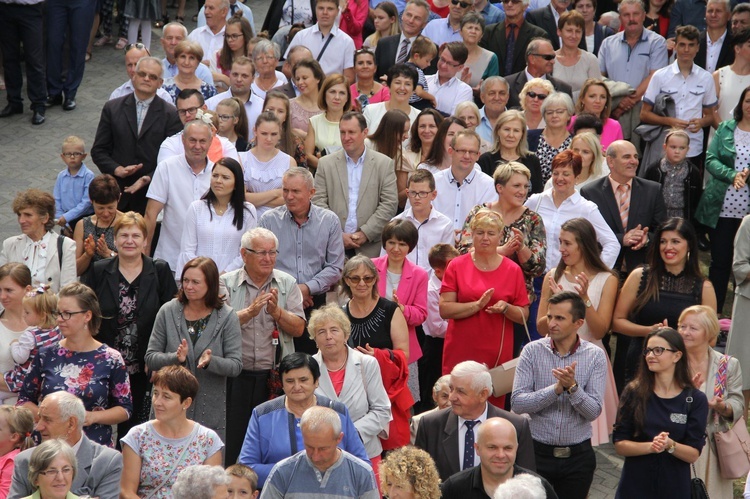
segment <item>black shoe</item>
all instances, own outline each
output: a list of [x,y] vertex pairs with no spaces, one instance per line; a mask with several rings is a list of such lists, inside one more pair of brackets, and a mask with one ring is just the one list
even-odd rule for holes
[[4,118],[16,114],[23,114],[23,106],[20,104],[15,104],[9,103],[6,107],[0,110],[0,118]]
[[710,249],[710,243],[707,237],[707,233],[699,233],[697,238],[698,242],[698,246],[701,251],[709,251]]
[[45,108],[38,108],[34,110],[32,119],[31,120],[32,125],[40,125],[44,123],[45,121]]
[[74,99],[75,98],[66,98],[63,104],[62,105],[63,110],[68,111],[74,110],[76,107],[76,103]]
[[50,107],[58,105],[60,105],[63,103],[63,99],[62,95],[57,95],[55,96],[49,95],[45,103],[45,107]]

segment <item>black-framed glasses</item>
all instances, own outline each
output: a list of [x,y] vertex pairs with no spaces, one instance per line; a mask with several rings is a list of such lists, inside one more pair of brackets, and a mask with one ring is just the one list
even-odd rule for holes
[[354,285],[358,285],[360,282],[364,281],[365,284],[372,284],[376,278],[376,277],[372,275],[366,276],[346,276],[345,279]]
[[243,34],[239,33],[241,34],[226,34],[224,35],[225,39],[231,40],[233,41],[238,39],[241,37],[243,37]]
[[66,152],[61,155],[67,158],[74,158],[81,157],[86,155],[86,153],[80,152]]
[[468,8],[472,6],[474,4],[465,2],[458,0],[451,0],[451,3],[454,5],[460,5],[461,8]]
[[551,61],[555,59],[556,58],[556,54],[545,54],[533,53],[529,55],[540,57],[547,61]]
[[534,91],[530,91],[526,94],[529,98],[533,99],[537,99],[542,100],[546,99],[548,95],[547,94],[532,92]]
[[415,191],[407,190],[407,195],[412,198],[421,199],[423,199],[429,196],[433,191]]
[[67,321],[71,319],[73,315],[82,314],[87,312],[86,310],[76,311],[58,311],[56,310],[51,312],[54,317],[58,317],[65,321]]
[[650,347],[644,348],[643,353],[644,357],[646,357],[650,354],[652,353],[656,356],[658,357],[662,355],[665,351],[676,352],[679,350],[662,347],[658,346],[660,347]]
[[187,114],[191,114],[192,115],[196,113],[199,108],[197,107],[190,107],[192,108],[182,109],[177,109],[178,115],[183,117],[187,115]]
[[260,257],[275,257],[277,256],[279,252],[278,250],[262,251],[257,251],[249,248],[245,248],[246,251],[256,255]]

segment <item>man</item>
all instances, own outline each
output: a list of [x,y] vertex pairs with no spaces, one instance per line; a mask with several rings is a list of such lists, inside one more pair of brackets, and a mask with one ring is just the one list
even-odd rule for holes
[[495,24],[505,21],[506,15],[503,10],[487,0],[474,0],[473,10],[478,13],[482,14],[485,20],[486,25]]
[[415,446],[421,448],[431,455],[443,481],[463,470],[469,469],[480,463],[479,458],[474,447],[475,433],[489,418],[498,417],[509,421],[515,429],[518,436],[518,450],[517,461],[524,469],[536,470],[533,445],[528,420],[523,417],[498,408],[486,402],[492,392],[492,381],[487,367],[474,361],[465,361],[456,365],[450,375],[450,397],[451,407],[425,414],[422,418],[417,431]]
[[213,55],[222,48],[224,44],[224,38],[227,14],[229,10],[229,0],[206,0],[204,7],[204,13],[206,20],[205,26],[198,27],[190,33],[189,39],[197,42],[203,49],[205,58],[203,62],[208,66]]
[[[229,0],[229,7],[226,14],[225,20],[229,20],[238,11],[242,12],[242,17],[248,21],[254,32],[255,32],[255,27],[253,13],[249,6],[248,6],[243,3],[236,0]],[[205,5],[199,9],[198,16],[196,27],[202,27],[206,25]]]
[[514,413],[531,415],[530,427],[534,443],[537,472],[551,483],[559,499],[586,499],[592,482],[596,466],[596,458],[591,445],[592,423],[602,411],[607,367],[606,353],[600,347],[579,338],[577,332],[585,321],[587,304],[576,292],[564,291],[550,297],[546,313],[549,329],[548,337],[528,343],[521,352],[515,376],[511,402]]
[[438,52],[437,73],[426,77],[429,92],[435,97],[437,110],[449,116],[454,114],[456,106],[460,103],[473,100],[473,92],[471,87],[460,79],[468,54],[468,50],[464,44],[460,42],[442,43]]
[[641,100],[654,73],[667,65],[667,56],[666,41],[657,33],[643,28],[646,14],[641,0],[622,0],[619,6],[619,11],[624,30],[603,40],[598,54],[600,69],[604,76],[616,81],[625,82],[635,89],[635,93],[622,98],[619,105],[612,112],[612,118],[618,119],[622,127],[624,139],[629,140],[633,137],[633,131],[640,123]]
[[507,81],[502,76],[491,76],[481,82],[480,89],[480,96],[481,102],[485,105],[479,110],[480,116],[480,120],[476,130],[480,137],[492,145],[495,141],[494,132],[494,128],[498,118],[505,111],[509,96],[509,89]]
[[568,10],[570,4],[570,0],[551,0],[548,5],[529,11],[526,15],[526,21],[541,28],[546,32],[550,34],[550,40],[555,51],[559,49],[561,45],[559,36],[557,36],[558,30],[558,23],[561,14]]
[[[676,29],[675,46],[676,61],[670,65],[655,72],[652,77],[644,94],[640,117],[643,123],[658,125],[669,128],[684,129],[690,138],[688,157],[702,172],[703,169],[703,143],[704,133],[703,128],[712,125],[714,118],[714,112],[718,103],[714,81],[712,74],[695,64],[694,60],[699,48],[700,32],[693,26],[681,26]],[[660,116],[653,112],[654,106],[658,96],[665,93],[670,94],[674,101],[676,117],[668,117]]]
[[138,61],[133,81],[134,93],[107,102],[103,107],[91,153],[92,158],[101,172],[115,176],[123,193],[118,204],[118,209],[123,212],[131,210],[143,214],[146,208],[146,186],[154,172],[159,148],[164,139],[178,132],[181,126],[179,117],[173,105],[155,95],[162,84],[162,65],[158,58],[146,57]]
[[210,126],[200,120],[193,120],[185,125],[182,137],[184,148],[184,154],[170,157],[158,165],[148,189],[148,202],[144,217],[148,229],[146,254],[151,254],[151,248],[158,215],[164,211],[158,242],[154,253],[154,258],[160,258],[168,262],[171,269],[179,275],[182,271],[176,267],[181,248],[181,241],[187,210],[192,202],[201,198],[210,187],[210,180],[213,163],[207,156],[213,134]]
[[[199,109],[206,110],[203,96],[199,90],[193,89],[186,89],[181,91],[177,96],[176,104],[177,112],[184,127],[184,125],[194,120]],[[183,140],[183,129],[179,132],[165,139],[160,146],[157,161],[158,165],[168,158],[175,156],[180,156],[184,155],[185,151]],[[240,161],[235,145],[224,137],[216,135],[221,143],[224,154],[224,157],[228,157]]]
[[447,18],[434,19],[428,23],[422,32],[422,35],[428,38],[437,45],[441,47],[444,43],[455,42],[462,43],[463,39],[461,33],[461,21],[464,15],[473,9],[473,0],[461,0],[457,2],[451,1],[449,5],[449,14]]
[[428,21],[430,13],[430,7],[426,0],[410,0],[404,9],[401,20],[401,34],[390,36],[380,39],[375,50],[376,78],[379,78],[387,73],[388,69],[395,64],[404,63],[408,61],[412,43],[425,27]]
[[306,47],[298,45],[289,50],[287,57],[282,66],[282,72],[288,79],[287,83],[275,89],[276,90],[280,91],[292,99],[298,96],[300,92],[295,83],[292,73],[294,66],[300,61],[306,59],[314,59],[311,51]]
[[[285,171],[282,180],[282,193],[285,204],[263,214],[258,225],[273,232],[286,250],[280,254],[276,262],[276,268],[289,274],[295,278],[303,299],[303,304],[307,317],[314,310],[326,304],[326,292],[334,288],[340,279],[344,263],[344,252],[342,228],[337,216],[331,211],[312,204],[311,200],[315,192],[313,175],[306,168],[296,167]],[[295,351],[302,351],[312,355],[317,352],[317,345],[309,336],[304,334],[294,340]]]
[[336,17],[339,11],[337,0],[318,0],[315,6],[317,24],[298,32],[291,41],[285,55],[287,57],[290,49],[298,45],[307,46],[320,64],[325,74],[342,73],[350,83],[355,81],[355,73],[353,65],[353,60],[355,48],[354,42],[350,36],[339,29],[335,22]]
[[705,31],[707,20],[706,18],[707,4],[706,0],[676,0],[671,9],[669,17],[669,26],[666,38],[671,39],[675,37],[677,27],[690,25],[701,31]]
[[[270,370],[279,359],[294,351],[293,339],[301,336],[305,329],[305,319],[302,295],[293,276],[274,268],[279,250],[278,240],[272,232],[263,228],[255,228],[245,233],[242,238],[240,253],[244,264],[242,268],[222,275],[221,279],[227,291],[229,304],[236,312],[240,323],[242,338],[242,370],[239,376],[228,380],[227,393],[227,435],[234,435],[238,438],[228,438],[225,455],[225,463],[236,463],[243,444],[241,436],[245,434],[253,409],[269,397],[267,384]],[[276,347],[273,343],[275,331],[277,331]]]
[[22,93],[23,79],[21,61],[26,64],[27,94],[31,104],[33,126],[45,123],[46,100],[47,94],[43,40],[44,35],[43,20],[43,0],[0,0],[0,54],[2,55],[8,103],[0,112],[0,119],[23,113],[23,102]]
[[711,73],[732,63],[734,59],[731,36],[728,29],[728,25],[731,12],[728,0],[709,0],[706,7],[706,31],[701,33],[699,50],[695,59],[697,65]]
[[528,43],[526,50],[526,60],[527,64],[524,70],[506,77],[509,88],[509,98],[507,106],[510,108],[520,108],[520,101],[519,97],[520,93],[527,82],[534,78],[539,78],[548,80],[553,86],[556,91],[565,93],[572,97],[572,87],[566,83],[551,76],[555,62],[556,55],[551,42],[545,38],[537,38]]
[[[150,56],[150,51],[140,44],[131,44],[125,52],[125,59],[126,69],[128,76],[128,81],[113,91],[108,100],[112,100],[133,93],[134,89],[133,83],[133,79],[135,75],[136,65],[141,58]],[[156,95],[167,102],[171,102],[172,98],[161,86],[157,91]]]
[[457,473],[444,482],[441,487],[443,499],[491,499],[497,487],[517,475],[526,474],[540,478],[548,499],[558,499],[550,483],[535,473],[515,464],[518,447],[516,429],[508,420],[496,417],[487,419],[485,423],[478,427],[475,449],[480,461],[479,465]]
[[368,134],[365,117],[360,113],[349,111],[342,116],[339,125],[342,145],[342,149],[320,159],[315,180],[315,193],[312,200],[315,205],[332,210],[339,218],[343,233],[342,237],[345,249],[349,255],[360,254],[373,258],[380,254],[381,233],[384,226],[396,214],[398,203],[396,181],[392,160],[384,155],[365,147],[365,139]]
[[524,14],[529,0],[505,0],[503,4],[506,17],[505,21],[487,26],[479,46],[497,54],[499,64],[500,76],[507,76],[523,70],[526,65],[525,50],[531,40],[537,38],[546,38],[550,36],[542,29],[524,20]]
[[[176,45],[188,38],[188,32],[185,26],[178,22],[172,22],[167,24],[163,28],[163,34],[161,38],[161,43],[166,57],[162,61],[164,69],[164,77],[173,77],[177,75],[178,71],[174,53]],[[204,64],[199,64],[195,73],[197,77],[209,84],[214,85],[213,76],[209,68]]]
[[254,137],[254,125],[263,108],[263,99],[252,93],[251,87],[254,80],[255,70],[255,66],[251,59],[244,56],[240,56],[233,61],[230,74],[230,86],[229,90],[218,94],[210,98],[206,101],[206,105],[209,110],[215,111],[218,105],[222,100],[233,97],[237,97],[244,105],[247,117],[248,125],[248,135],[250,142]]
[[381,499],[370,464],[337,447],[345,435],[341,431],[341,422],[337,413],[328,407],[315,406],[306,410],[301,417],[300,426],[305,449],[281,461],[274,466],[262,490],[261,499],[291,499],[311,497],[320,498],[346,498]]
[[730,24],[731,33],[735,33],[742,29],[750,28],[750,4],[745,3],[741,3],[736,5],[732,11],[732,14]]
[[[63,391],[59,391],[46,396],[39,405],[36,429],[40,434],[43,442],[52,439],[62,439],[75,450],[77,461],[77,472],[72,482],[70,492],[78,496],[87,495],[104,499],[118,499],[120,492],[120,481],[123,463],[121,453],[92,441],[83,433],[84,422],[87,416],[85,408],[81,400],[74,395]],[[28,479],[29,463],[34,448],[30,448],[18,454],[14,459],[13,477],[8,495],[8,499],[19,499],[31,495],[36,488],[35,484],[31,484]]]

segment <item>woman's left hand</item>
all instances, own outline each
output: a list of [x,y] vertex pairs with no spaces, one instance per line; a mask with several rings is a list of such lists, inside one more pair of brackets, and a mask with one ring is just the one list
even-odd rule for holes
[[662,432],[654,438],[651,445],[651,450],[655,453],[660,453],[666,450],[672,446],[671,438],[670,440],[669,436],[669,432]]
[[712,409],[716,412],[723,417],[727,417],[727,410],[732,408],[724,401],[723,396],[714,396],[708,403],[710,409]]
[[576,283],[574,286],[575,290],[584,301],[588,300],[588,296],[587,293],[589,285],[589,279],[585,273],[581,272],[575,277]]
[[403,304],[400,303],[396,293],[394,291],[392,296],[393,300],[392,301],[398,306],[402,313],[403,313],[405,308]]
[[362,353],[367,355],[374,356],[374,352],[375,352],[374,348],[370,347],[369,343],[368,343],[364,346],[366,347],[359,346],[358,345],[357,350]]
[[96,253],[103,258],[110,258],[112,251],[107,245],[106,240],[103,234],[96,240]]
[[198,362],[197,367],[197,368],[202,369],[206,369],[211,361],[212,356],[212,352],[211,349],[206,349],[201,356]]

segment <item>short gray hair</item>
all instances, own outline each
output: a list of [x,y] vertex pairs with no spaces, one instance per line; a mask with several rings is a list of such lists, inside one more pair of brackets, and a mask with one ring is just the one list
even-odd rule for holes
[[413,5],[415,5],[422,8],[426,10],[427,16],[425,20],[427,23],[431,10],[429,3],[425,0],[409,0],[406,4],[406,6]]
[[[206,127],[213,134],[212,125],[205,122],[201,119],[196,119],[189,121],[184,125],[183,130],[183,137],[191,127],[196,126],[201,126]],[[204,111],[204,115],[213,116],[215,113],[215,111]]]
[[231,477],[225,473],[224,469],[220,466],[198,465],[193,465],[186,467],[180,471],[171,489],[172,495],[177,498],[184,499],[210,499],[213,497],[215,488],[222,485],[228,486],[231,482]]
[[300,167],[298,166],[287,169],[284,173],[282,179],[286,179],[298,177],[303,179],[309,189],[314,189],[314,178],[311,172],[306,168]]
[[74,479],[77,472],[77,459],[74,451],[72,447],[62,439],[50,439],[37,446],[32,452],[29,460],[28,469],[28,478],[30,483],[37,489],[36,483],[41,472],[47,469],[55,458],[59,456],[65,457],[73,469],[73,474],[71,481]]
[[450,384],[450,375],[444,375],[439,378],[438,379],[433,386],[432,391],[433,393],[437,393],[444,387],[449,388]]
[[86,410],[82,400],[75,395],[65,391],[58,391],[50,394],[45,397],[44,400],[50,400],[57,403],[59,414],[61,420],[67,420],[74,417],[77,421],[79,431],[83,429],[86,414]]
[[177,27],[181,30],[184,39],[187,39],[188,35],[188,31],[186,27],[182,24],[176,21],[172,21],[163,26],[162,33],[167,32],[165,31],[169,28]]
[[646,12],[645,3],[641,0],[621,0],[618,7],[618,12],[620,12],[623,7],[623,6],[630,5],[635,5],[640,6],[641,10],[645,12]]
[[228,10],[230,9],[230,1],[228,0],[220,0],[220,8]]
[[569,117],[574,115],[575,110],[574,105],[570,96],[563,92],[559,92],[555,91],[549,95],[543,101],[541,107],[541,112],[543,116],[547,109],[553,106],[557,106],[561,105],[565,107],[569,115]]
[[495,499],[545,499],[547,495],[540,477],[526,473],[522,473],[514,476],[499,486],[496,490],[493,497]]
[[486,365],[473,361],[465,361],[456,365],[452,370],[450,374],[451,378],[471,378],[471,388],[477,393],[481,392],[483,389],[487,389],[490,394],[492,394],[492,378]]
[[[609,19],[609,23],[608,26],[614,31],[618,33],[621,23],[618,11],[609,11],[604,13],[600,17],[600,21],[604,20]],[[737,5],[742,5],[741,3]]]
[[278,239],[275,234],[271,231],[267,229],[260,227],[256,227],[249,230],[242,236],[241,241],[241,246],[246,249],[251,249],[250,247],[252,242],[257,239],[268,240],[274,241],[275,249],[278,249],[279,244]]
[[144,62],[151,62],[155,64],[159,67],[158,73],[160,78],[164,77],[163,76],[163,70],[162,61],[156,57],[150,56],[140,58],[136,64],[136,71],[139,71],[141,67]]
[[480,86],[480,95],[485,94],[488,86],[492,84],[499,83],[503,84],[508,91],[509,87],[507,80],[501,76],[491,76],[484,80],[483,80]]
[[[547,43],[553,48],[554,48],[552,44],[548,39],[540,37],[532,39],[527,46],[525,54],[526,60],[532,54],[538,52],[539,46],[542,43]],[[623,0],[621,1],[627,1]]]
[[327,407],[321,406],[313,406],[305,411],[302,415],[300,422],[300,427],[302,431],[308,430],[314,432],[320,432],[327,428],[331,429],[336,437],[341,433],[341,421],[337,412]]
[[725,8],[728,13],[731,13],[732,11],[730,0],[707,0],[707,5],[712,3],[723,4]]
[[274,57],[278,60],[281,55],[279,46],[275,43],[269,40],[261,39],[255,46],[252,51],[252,55],[253,61],[263,54],[272,53]]

